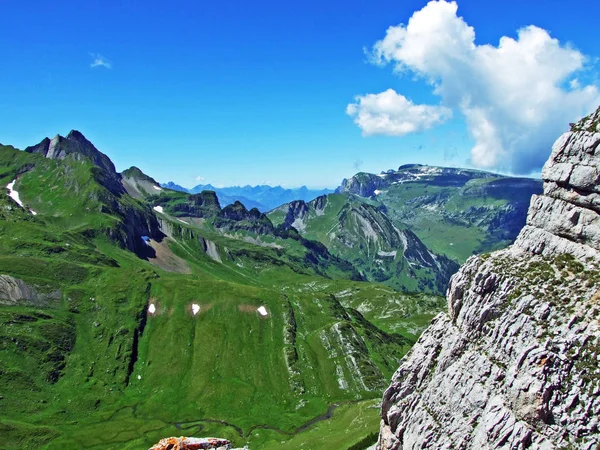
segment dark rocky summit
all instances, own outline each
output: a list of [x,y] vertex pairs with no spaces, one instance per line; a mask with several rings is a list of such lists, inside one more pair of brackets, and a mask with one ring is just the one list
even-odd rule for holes
[[273,234],[274,230],[274,226],[265,214],[260,212],[257,208],[253,208],[249,211],[241,202],[237,201],[234,204],[228,205],[220,211],[214,223],[215,227],[223,230],[230,231],[243,230],[252,232],[258,234]]
[[123,192],[123,188],[120,183],[120,178],[115,169],[114,165],[108,156],[101,152],[81,133],[75,130],[71,130],[66,137],[56,135],[53,139],[45,138],[38,145],[28,147],[24,150],[29,153],[35,153],[40,154],[50,159],[64,159],[68,157],[78,160],[88,158],[96,166],[101,170],[102,184],[114,194],[119,194]]
[[[141,236],[149,236],[158,240],[163,239],[157,219],[149,207],[141,203],[131,202],[125,195],[127,191],[121,174],[117,173],[114,165],[108,156],[101,152],[79,131],[71,130],[65,138],[57,134],[53,139],[45,138],[39,144],[26,148],[25,152],[39,154],[49,159],[62,160],[69,158],[75,161],[92,164],[91,173],[93,178],[103,189],[92,194],[98,203],[101,212],[113,215],[119,219],[116,226],[105,229],[104,233],[124,247],[138,254],[145,253],[146,246],[142,240]],[[145,176],[139,169],[133,167],[124,174]]]
[[544,193],[532,198],[526,225],[511,248],[489,254],[472,257],[451,280],[447,295],[449,312],[437,316],[401,364],[383,398],[381,428],[377,449],[597,449],[600,445],[600,215],[600,147],[599,110],[573,126],[572,130],[559,138],[543,171]]

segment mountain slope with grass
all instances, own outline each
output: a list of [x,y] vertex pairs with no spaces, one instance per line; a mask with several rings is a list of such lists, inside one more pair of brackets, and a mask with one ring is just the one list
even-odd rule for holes
[[321,242],[335,255],[351,262],[369,280],[383,283],[401,290],[440,293],[444,292],[450,277],[458,268],[458,264],[446,257],[431,252],[411,230],[395,226],[381,208],[375,206],[354,195],[331,194],[319,197],[311,202],[296,201],[273,210],[267,215],[275,224],[287,229],[295,229],[305,238]]
[[410,229],[433,251],[447,256],[462,264],[471,254],[487,252],[502,248],[512,243],[525,223],[530,197],[543,191],[541,180],[511,177],[470,169],[460,169],[410,164],[378,174],[360,173],[342,182],[337,192],[357,195],[384,211],[396,226]]
[[[24,151],[0,146],[0,379],[0,430],[5,448],[142,449],[171,434],[218,435],[252,448],[331,448],[349,448],[377,430],[378,417],[373,400],[381,395],[385,382],[433,315],[442,307],[440,298],[409,295],[376,284],[356,281],[356,270],[349,263],[329,253],[323,245],[272,224],[267,217],[237,204],[223,209],[213,193],[184,194],[164,189],[135,167],[118,174],[111,162],[78,132],[56,138]],[[397,321],[388,312],[402,311]]]

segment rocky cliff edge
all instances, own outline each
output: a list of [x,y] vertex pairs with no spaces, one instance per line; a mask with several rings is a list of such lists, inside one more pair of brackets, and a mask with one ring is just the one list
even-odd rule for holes
[[495,253],[472,257],[452,279],[448,291],[448,312],[438,315],[400,365],[383,397],[379,449],[600,449],[600,184],[600,109],[577,123],[554,143],[551,157],[543,169],[544,194],[532,197],[526,225],[512,247]]

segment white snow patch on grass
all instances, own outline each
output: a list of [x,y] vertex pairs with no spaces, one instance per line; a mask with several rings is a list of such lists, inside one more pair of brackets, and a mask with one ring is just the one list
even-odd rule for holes
[[266,316],[269,314],[264,306],[260,306],[257,310],[262,316]]
[[379,195],[385,191],[379,190],[375,190],[374,193],[375,195]]
[[17,203],[23,208],[25,207],[20,199],[19,194],[15,189],[14,191],[14,186],[16,182],[16,180],[14,180],[5,187],[9,190],[9,196]]
[[[9,190],[9,195],[21,208],[25,209],[24,205],[20,199],[19,194],[15,189],[14,191],[14,186],[17,180],[15,179],[5,187]],[[37,215],[37,212],[33,210],[29,209],[29,212],[33,215]]]
[[156,310],[156,308],[154,304],[150,304],[148,308],[148,312],[151,314],[155,314]]
[[158,191],[162,191],[162,188],[153,185],[153,188]]
[[199,313],[200,309],[200,305],[194,303],[193,305],[192,303],[192,311],[193,315],[197,315]]
[[156,206],[152,208],[154,209],[154,210],[160,213],[164,213],[163,207],[161,206]]

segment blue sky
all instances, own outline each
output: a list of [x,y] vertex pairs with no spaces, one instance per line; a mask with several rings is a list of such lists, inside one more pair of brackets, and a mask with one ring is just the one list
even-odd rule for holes
[[[599,55],[595,33],[600,5],[589,1],[458,1],[458,15],[475,30],[475,46],[497,45],[502,35],[517,39],[517,30],[532,24],[548,31],[566,57],[581,54],[587,58],[579,66],[557,76],[565,95],[575,88],[579,96],[570,96],[568,112],[560,110],[537,126],[548,137],[543,141],[496,136],[481,138],[481,122],[492,122],[497,134],[508,134],[516,126],[507,119],[507,107],[522,111],[518,104],[498,105],[498,92],[491,92],[492,81],[471,93],[467,85],[456,100],[451,87],[472,64],[438,70],[431,61],[454,46],[437,43],[434,35],[457,21],[448,15],[438,29],[422,31],[434,37],[425,53],[414,56],[414,42],[407,38],[381,49],[379,64],[373,64],[373,47],[386,37],[388,27],[407,24],[415,12],[427,7],[426,1],[309,1],[299,2],[273,2],[35,1],[5,1],[0,6],[0,51],[4,68],[0,72],[0,142],[21,148],[76,128],[113,160],[120,171],[134,164],[162,182],[172,181],[190,187],[201,182],[217,185],[280,184],[287,186],[333,187],[359,170],[376,172],[411,162],[456,166],[476,166],[509,172],[536,172],[551,150],[548,145],[566,129],[565,117],[578,117],[597,100],[596,59]],[[374,133],[369,123],[380,124],[387,112],[354,97],[382,93],[391,88],[415,105],[427,105],[452,113],[432,125],[414,116],[416,110],[403,104],[394,106],[393,120],[415,126],[415,131],[401,134],[379,126]],[[544,112],[566,101],[553,97],[531,100]],[[461,99],[475,96],[485,91],[480,103],[461,110]],[[357,114],[347,115],[347,107],[355,102]],[[515,155],[524,155],[523,145],[535,153],[519,159]],[[444,54],[451,65],[462,58]],[[394,47],[407,49],[400,54],[385,50]],[[358,123],[358,112],[363,113],[366,121]],[[435,4],[425,11],[435,16]],[[529,76],[540,77],[534,69]]]

